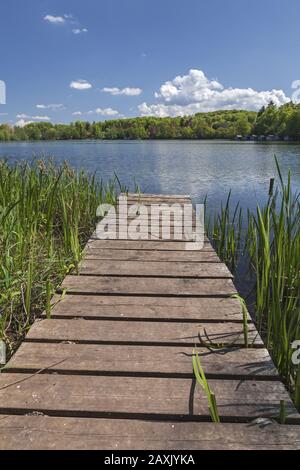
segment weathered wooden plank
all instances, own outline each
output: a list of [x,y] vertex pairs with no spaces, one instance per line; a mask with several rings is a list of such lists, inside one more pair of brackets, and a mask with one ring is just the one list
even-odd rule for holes
[[139,230],[143,229],[148,228],[148,233],[150,234],[156,231],[160,230],[161,233],[162,229],[166,231],[171,231],[172,234],[175,230],[180,233],[184,233],[184,231],[191,231],[191,230],[195,231],[196,225],[194,222],[185,224],[185,225],[179,220],[175,222],[172,220],[170,221],[168,220],[165,222],[161,220],[155,220],[153,221],[144,219],[134,218],[128,218],[128,220],[123,222],[124,221],[117,221],[115,225],[117,230],[121,229],[124,230],[124,227],[129,226],[128,227],[134,227],[138,226]]
[[191,199],[187,198],[145,198],[142,197],[140,198],[127,197],[127,204],[130,205],[136,204],[137,205],[146,205],[150,206],[153,205],[160,206],[164,205],[171,206],[175,204],[178,206],[183,206],[188,204],[192,204]]
[[[190,231],[191,229],[195,230],[196,226],[196,222],[195,220],[184,223],[181,218],[176,218],[174,221],[174,218],[163,220],[161,218],[152,220],[150,216],[147,218],[134,216],[130,217],[126,220],[116,221],[116,227],[121,227],[124,231],[124,226],[133,227],[137,225],[143,228],[147,225],[151,234],[151,230],[157,229],[159,227],[165,227],[176,228],[177,230],[181,229],[185,229]],[[110,223],[112,224],[115,222],[113,221]]]
[[126,193],[123,193],[122,196],[126,196],[128,199],[132,199],[137,200],[135,199],[142,200],[146,199],[155,200],[165,200],[165,199],[169,200],[173,200],[175,199],[176,201],[182,199],[191,201],[191,199],[190,195],[184,195],[164,194],[159,194],[139,193],[135,193],[130,192]]
[[[48,372],[59,371],[66,371],[84,374],[111,374],[124,375],[128,374],[155,375],[166,374],[170,376],[186,376],[193,377],[193,368],[192,364],[193,348],[184,346],[174,347],[117,345],[73,344],[75,343],[52,344],[24,342],[9,363],[5,371],[38,371],[44,369]],[[266,349],[241,349],[229,348],[213,351],[206,348],[196,348],[207,377],[226,378],[279,378],[277,371]]]
[[[127,239],[135,241],[158,241],[185,242],[194,242],[195,230],[184,229],[184,228],[175,230],[173,226],[166,229],[161,227],[155,226],[151,227],[150,224],[143,229],[142,227],[138,229],[134,228],[133,231],[129,232],[129,227],[125,234]],[[113,239],[111,235],[111,240],[118,240],[124,238],[124,230],[122,226],[117,225],[113,233]],[[101,236],[95,232],[91,239],[100,239],[101,241]],[[201,250],[204,246],[204,243],[202,239],[198,240],[199,245],[201,242]]]
[[220,262],[220,260],[216,253],[212,251],[184,251],[142,250],[105,249],[91,248],[87,247],[83,253],[83,259],[88,260],[93,259],[98,260],[96,259],[115,261],[115,260],[122,261],[153,261],[162,262],[160,261],[177,262],[199,263],[206,262]]
[[59,295],[54,296],[52,302],[54,306],[52,310],[52,317],[66,316],[71,318],[79,317],[101,319],[105,318],[150,319],[158,320],[199,321],[207,320],[212,321],[242,321],[243,317],[240,302],[234,298],[170,297],[121,296],[83,295],[79,296],[70,294],[63,297]]
[[133,198],[131,197],[127,199],[127,203],[128,207],[132,205],[142,206],[146,206],[150,207],[155,206],[161,206],[172,208],[172,206],[177,205],[174,207],[179,207],[179,206],[183,208],[186,205],[191,205],[192,203],[190,199],[161,199],[141,198],[140,200],[137,198]]
[[183,196],[176,197],[176,198],[168,196],[166,197],[159,196],[151,197],[145,195],[143,196],[136,196],[128,195],[127,197],[127,201],[137,203],[144,204],[142,203],[153,204],[190,204],[192,203],[191,198]]
[[[0,374],[0,413],[5,414],[19,412],[42,412],[46,414],[81,416],[90,417],[107,417],[113,414],[117,417],[127,416],[132,418],[146,416],[159,419],[160,417],[171,418],[202,419],[210,421],[207,399],[201,386],[196,386],[194,379],[146,377],[91,376],[48,374],[29,375],[28,374]],[[287,417],[295,415],[295,409],[282,383],[277,381],[227,380],[218,380],[210,379],[210,388],[215,392],[220,418],[247,420],[262,417],[278,418],[280,410],[280,399],[285,401]]]
[[128,278],[124,277],[116,277],[104,276],[100,277],[94,276],[72,276],[68,275],[62,283],[62,288],[67,290],[70,293],[101,294],[135,294],[158,295],[167,295],[188,296],[192,295],[199,296],[229,296],[235,294],[236,290],[231,279],[192,279],[188,278],[176,279],[152,277],[150,278],[132,277]]
[[[134,220],[142,225],[150,224],[155,226],[165,224],[167,223],[171,225],[178,226],[183,225],[183,224],[187,227],[196,227],[197,218],[194,214],[191,219],[185,220],[182,212],[177,214],[173,212],[169,213],[161,211],[159,213],[153,212],[150,209],[146,215],[142,211],[138,211],[132,214],[131,211],[128,214],[127,219],[117,217],[116,224],[122,225],[129,224]],[[113,218],[111,222],[114,222],[114,218]]]
[[[148,212],[152,212],[151,211],[153,207],[153,211],[161,210],[165,212],[169,211],[175,213],[179,213],[179,208],[183,213],[184,210],[194,213],[196,212],[194,210],[190,211],[191,203],[188,199],[180,199],[179,201],[168,199],[164,200],[152,199],[154,200],[148,199],[144,199],[140,201],[137,199],[133,199],[129,198],[131,199],[127,199],[127,208],[131,213],[134,209],[133,210],[132,206],[139,207],[146,207]],[[118,211],[118,204],[116,207],[116,211]]]
[[0,419],[0,450],[7,450],[130,450],[243,450],[300,450],[300,426],[281,425],[272,423],[265,427],[253,424],[222,424],[187,422],[167,422],[136,420],[73,418],[63,418],[36,416],[7,416]]
[[[295,448],[300,441],[299,427],[270,425],[265,428],[235,424],[216,425],[206,422],[196,423],[192,420],[210,421],[207,401],[202,388],[195,384],[192,367],[193,344],[199,343],[198,332],[204,341],[227,345],[226,349],[199,348],[199,354],[211,388],[215,393],[221,419],[228,421],[252,421],[257,417],[278,418],[281,399],[285,401],[288,417],[295,423],[300,419],[253,324],[249,323],[248,342],[254,341],[254,347],[245,350],[241,306],[237,299],[229,298],[236,292],[229,271],[220,261],[206,237],[202,250],[188,251],[186,241],[162,240],[162,218],[153,225],[159,229],[156,241],[111,240],[106,241],[91,239],[85,250],[80,276],[68,276],[62,285],[71,292],[53,308],[53,320],[43,320],[35,323],[22,346],[11,360],[5,373],[0,376],[0,448],[68,448],[72,449],[113,448],[134,449],[265,448]],[[152,204],[188,204],[191,198],[185,196],[129,194],[128,204],[143,204],[150,211]],[[58,417],[24,416],[5,416],[5,413],[22,414],[36,412]],[[177,214],[170,217],[172,235],[181,217]],[[150,216],[139,217],[143,226],[148,224]],[[189,422],[158,422],[170,418]]]
[[95,238],[91,238],[88,243],[87,246],[88,249],[111,249],[118,250],[116,249],[137,250],[144,250],[159,251],[163,250],[170,251],[182,251],[187,254],[189,251],[193,253],[199,253],[205,251],[213,251],[212,245],[208,242],[205,242],[203,248],[200,250],[187,250],[187,245],[185,241],[167,241],[139,240],[100,240]]
[[[186,344],[192,347],[199,342],[199,333],[205,342],[211,341],[213,343],[231,345],[233,342],[235,346],[245,344],[244,338],[243,327],[242,323],[203,323],[199,324],[191,323],[161,322],[155,322],[149,321],[146,323],[138,321],[109,321],[85,320],[79,319],[74,321],[55,319],[48,320],[44,319],[35,322],[26,338],[28,340],[43,340],[70,341],[81,342],[86,341],[98,343],[137,343],[181,345]],[[248,329],[249,342],[258,345],[262,344],[261,338],[253,324],[249,324]]]
[[224,263],[208,263],[204,262],[200,263],[176,262],[160,261],[162,262],[154,262],[146,260],[142,261],[127,261],[93,260],[84,259],[80,264],[79,273],[83,275],[104,275],[109,276],[113,275],[122,276],[152,276],[174,278],[190,277],[203,279],[208,278],[227,278],[231,279],[234,278]]

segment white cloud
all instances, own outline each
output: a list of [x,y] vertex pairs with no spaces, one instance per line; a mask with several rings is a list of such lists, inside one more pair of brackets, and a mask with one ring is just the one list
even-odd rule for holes
[[154,115],[158,117],[179,116],[194,114],[198,112],[205,112],[223,109],[238,109],[257,110],[266,105],[272,100],[277,105],[281,105],[290,101],[283,91],[274,89],[269,91],[257,91],[251,88],[226,88],[216,80],[209,80],[201,70],[191,69],[187,75],[175,77],[172,81],[165,82],[160,88],[159,92],[155,93],[156,103],[152,104],[142,103],[138,108],[142,116]]
[[45,109],[43,110],[47,109],[56,110],[63,108],[63,104],[47,104],[49,105],[41,104],[37,104],[36,107],[38,109]]
[[78,90],[86,90],[92,88],[92,86],[88,81],[84,80],[78,80],[76,81],[72,81],[70,84],[70,88],[72,88]]
[[50,15],[49,14],[44,17],[44,20],[52,24],[55,24],[60,25],[65,24],[66,20],[65,17],[60,16],[56,16]]
[[113,109],[109,107],[110,108],[103,108],[105,109],[99,108],[98,108],[94,111],[93,111],[88,114],[96,113],[94,114],[99,114],[105,116],[111,116],[118,115],[119,113],[118,111]]
[[76,35],[82,34],[83,33],[87,33],[88,31],[88,29],[86,28],[76,28],[72,29],[72,32]]
[[48,116],[32,116],[32,119],[39,120],[41,120],[50,121],[50,117]]
[[25,119],[21,119],[19,120],[15,123],[16,128],[17,127],[21,127],[22,128],[29,124],[33,123],[33,121],[26,121]]
[[18,114],[16,115],[17,119],[26,119],[31,117],[25,114]]
[[41,121],[45,120],[46,121],[50,121],[50,117],[48,116],[32,116],[25,114],[19,114],[15,117],[18,119],[22,121],[23,120],[29,119],[30,120],[36,120]]
[[86,112],[77,111],[72,113],[73,116],[92,115],[94,114],[106,116],[111,116],[120,115],[120,113],[116,110],[113,109],[109,107],[110,108],[96,108],[95,110],[91,110]]
[[88,31],[89,30],[85,27],[80,26],[80,22],[76,20],[72,14],[65,14],[61,16],[56,16],[48,14],[44,17],[45,21],[52,24],[59,25],[64,25],[70,27],[68,28],[72,28],[72,32],[76,35],[83,33],[87,33]]
[[101,91],[106,93],[110,93],[112,95],[120,95],[133,96],[137,96],[141,94],[143,89],[137,88],[126,87],[122,89],[115,87],[106,87],[101,90]]

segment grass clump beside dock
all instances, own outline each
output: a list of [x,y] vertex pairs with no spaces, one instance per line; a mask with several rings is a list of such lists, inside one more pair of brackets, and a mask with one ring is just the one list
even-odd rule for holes
[[50,306],[50,300],[55,290],[69,271],[77,267],[81,257],[82,249],[96,226],[96,208],[103,202],[115,203],[118,184],[116,180],[104,185],[93,176],[81,171],[77,173],[66,164],[55,166],[53,162],[40,160],[30,164],[22,163],[11,166],[0,160],[0,340],[4,340],[8,348],[8,356],[12,353],[36,317],[46,308]]
[[295,348],[299,346],[294,342],[300,339],[300,193],[293,192],[291,188],[291,173],[284,182],[277,160],[278,185],[275,189],[271,187],[268,199],[264,207],[257,207],[256,211],[249,211],[245,219],[237,207],[230,217],[229,204],[221,208],[220,213],[215,216],[212,223],[207,223],[208,232],[213,244],[221,259],[234,271],[237,267],[238,281],[240,277],[239,264],[243,264],[243,271],[247,276],[246,282],[249,287],[248,307],[254,314],[254,320],[277,367],[288,388],[292,392],[295,404],[300,410],[300,366],[295,359]]

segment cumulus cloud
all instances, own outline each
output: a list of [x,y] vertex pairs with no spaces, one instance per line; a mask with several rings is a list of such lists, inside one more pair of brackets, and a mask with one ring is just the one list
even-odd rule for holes
[[60,25],[64,25],[72,29],[73,34],[78,35],[82,33],[87,33],[88,31],[87,27],[82,27],[82,26],[78,20],[76,20],[72,14],[65,14],[61,16],[56,16],[48,14],[42,18],[47,22],[51,24]]
[[92,86],[88,81],[84,80],[78,80],[76,81],[72,81],[70,84],[70,88],[72,88],[78,90],[86,90],[92,88]]
[[25,114],[17,114],[16,118],[20,120],[30,120],[45,121],[49,121],[50,119],[50,117],[48,116],[32,116]]
[[138,88],[126,87],[122,89],[115,87],[106,87],[101,90],[101,91],[113,95],[120,95],[133,96],[137,96],[141,94],[142,93],[142,89]]
[[86,28],[75,28],[73,29],[72,30],[73,34],[78,35],[83,33],[87,33],[88,31],[88,29]]
[[61,25],[66,23],[66,18],[62,16],[54,16],[49,14],[44,17],[44,20],[52,24],[54,24]]
[[211,80],[206,77],[202,70],[191,69],[187,75],[175,77],[173,80],[165,82],[155,94],[156,102],[153,104],[142,103],[138,108],[142,116],[153,115],[159,117],[191,115],[200,112],[206,112],[224,109],[229,110],[236,109],[257,110],[266,105],[272,100],[277,105],[281,105],[290,101],[283,91],[274,89],[267,91],[257,91],[251,88],[226,88],[217,80]]
[[95,114],[105,116],[113,116],[121,114],[116,110],[113,109],[109,107],[110,108],[96,108],[95,110],[91,110],[86,112],[78,111],[72,113],[73,117],[74,116],[90,115]]
[[18,120],[15,124],[16,127],[20,127],[22,128],[29,124],[31,124],[34,122],[32,121],[26,121],[25,119],[22,119]]
[[48,105],[42,104],[37,104],[36,107],[38,109],[42,109],[47,110],[45,109],[56,110],[61,109],[63,108],[63,104],[46,104]]
[[119,113],[118,111],[113,109],[109,107],[110,108],[103,108],[105,109],[99,108],[98,108],[94,111],[88,113],[90,114],[94,114],[92,113],[99,114],[105,116],[111,116],[118,115]]
[[50,117],[48,116],[32,116],[32,119],[38,120],[42,120],[49,121],[50,119]]

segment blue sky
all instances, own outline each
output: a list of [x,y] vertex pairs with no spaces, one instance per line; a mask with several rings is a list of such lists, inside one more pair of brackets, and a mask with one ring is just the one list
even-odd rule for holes
[[0,122],[23,123],[41,119],[56,122],[70,122],[78,119],[97,120],[145,115],[171,116],[211,110],[239,108],[256,109],[272,98],[279,104],[286,102],[293,92],[290,84],[300,78],[299,43],[300,0],[84,0],[11,0],[1,4],[0,39],[2,46],[0,80],[5,81],[7,89],[6,105],[0,105]]

